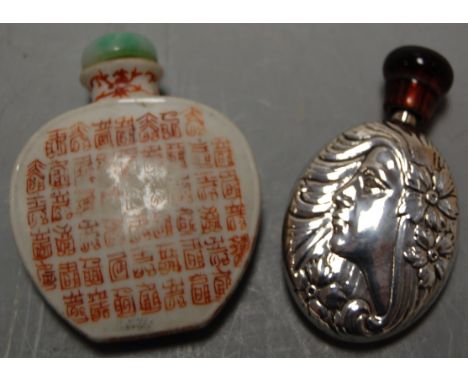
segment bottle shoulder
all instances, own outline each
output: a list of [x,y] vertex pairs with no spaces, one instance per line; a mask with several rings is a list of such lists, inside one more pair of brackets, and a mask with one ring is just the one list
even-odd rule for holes
[[146,109],[159,109],[175,107],[176,108],[180,108],[194,106],[202,108],[211,112],[222,116],[227,119],[225,115],[211,106],[190,99],[170,96],[155,96],[151,97],[131,98],[109,100],[103,100],[98,102],[90,103],[86,105],[71,109],[56,116],[47,121],[43,126],[77,115],[83,116],[92,116],[94,113],[111,110],[119,110],[123,112],[126,110],[130,110],[134,107],[142,107]]

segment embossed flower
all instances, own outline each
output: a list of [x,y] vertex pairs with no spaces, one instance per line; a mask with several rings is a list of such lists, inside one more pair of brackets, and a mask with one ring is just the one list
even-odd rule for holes
[[451,233],[440,233],[435,235],[431,228],[420,225],[415,228],[415,240],[417,245],[410,247],[404,254],[405,259],[412,264],[412,266],[418,270],[419,285],[425,288],[428,288],[433,286],[437,278],[442,280],[447,268],[449,259],[454,249],[454,235]]
[[415,223],[419,223],[424,217],[431,228],[441,232],[445,226],[446,218],[454,219],[457,215],[457,209],[456,198],[453,193],[454,191],[454,186],[448,169],[444,167],[441,171],[435,171],[432,175],[426,167],[412,163],[408,173],[405,177],[406,188],[404,201],[399,209],[399,213],[403,214],[407,213]]
[[345,293],[337,283],[333,281],[333,274],[330,266],[324,258],[311,260],[305,267],[306,275],[306,284],[304,290],[308,308],[310,312],[319,315],[319,317],[327,322],[332,323],[333,321],[333,315],[332,311],[341,307],[346,301]]

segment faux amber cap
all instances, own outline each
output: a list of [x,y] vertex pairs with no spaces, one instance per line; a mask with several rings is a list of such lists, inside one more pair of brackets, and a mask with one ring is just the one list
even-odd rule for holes
[[141,58],[151,60],[157,62],[157,54],[152,42],[145,37],[135,33],[127,32],[115,32],[103,35],[92,42],[84,49],[82,56],[82,69],[106,61],[122,58]]
[[385,59],[383,70],[386,81],[385,98],[384,108],[388,116],[400,111],[406,111],[411,113],[420,121],[426,121],[432,116],[441,99],[449,90],[453,82],[453,70],[448,61],[440,54],[430,49],[418,46],[404,46],[394,50]]

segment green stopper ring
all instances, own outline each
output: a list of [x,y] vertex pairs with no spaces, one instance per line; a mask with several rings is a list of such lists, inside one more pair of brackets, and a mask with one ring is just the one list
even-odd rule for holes
[[84,49],[81,62],[82,68],[86,68],[92,65],[105,61],[121,58],[142,58],[157,61],[156,51],[152,42],[145,37],[135,33],[127,32],[116,32],[106,34],[95,40]]

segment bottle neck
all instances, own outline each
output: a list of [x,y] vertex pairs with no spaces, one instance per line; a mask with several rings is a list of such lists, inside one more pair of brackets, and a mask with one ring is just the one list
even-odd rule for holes
[[106,61],[96,64],[82,70],[80,77],[81,83],[89,90],[92,102],[111,99],[133,98],[137,98],[153,96],[159,94],[159,88],[158,84],[162,74],[162,68],[157,62],[149,60],[137,58],[124,58],[114,60]]
[[417,125],[418,120],[417,119],[415,115],[408,111],[402,110],[394,112],[390,116],[389,121],[392,122],[404,125],[408,127],[415,128]]

